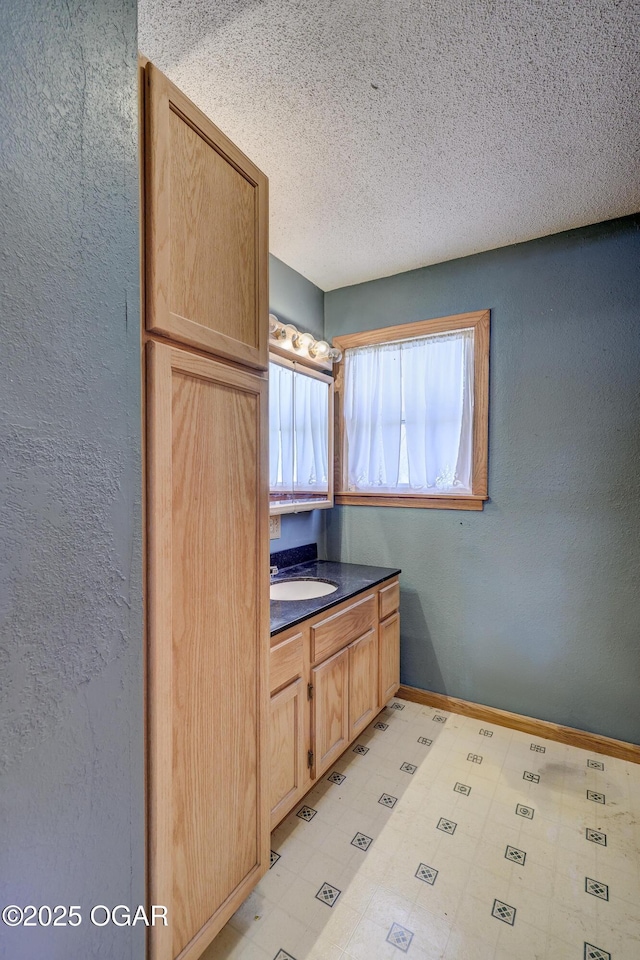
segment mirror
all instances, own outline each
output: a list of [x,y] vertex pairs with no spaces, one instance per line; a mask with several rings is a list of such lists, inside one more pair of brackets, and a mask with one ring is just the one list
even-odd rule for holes
[[331,507],[333,503],[333,453],[332,436],[333,414],[333,381],[330,376],[283,357],[271,355],[269,365],[269,444],[270,466],[270,513],[275,514]]

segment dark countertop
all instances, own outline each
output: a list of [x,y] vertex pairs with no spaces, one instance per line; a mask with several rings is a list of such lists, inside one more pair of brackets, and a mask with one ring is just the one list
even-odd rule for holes
[[274,583],[294,577],[304,577],[328,580],[338,584],[338,589],[332,594],[322,597],[297,601],[270,601],[271,636],[321,612],[328,610],[349,598],[399,574],[400,569],[328,561],[314,560],[281,570],[270,582]]

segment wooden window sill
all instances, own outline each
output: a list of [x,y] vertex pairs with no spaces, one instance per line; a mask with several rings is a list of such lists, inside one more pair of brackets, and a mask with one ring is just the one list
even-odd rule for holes
[[481,511],[488,496],[471,494],[465,495],[435,494],[431,495],[411,494],[348,492],[340,492],[335,494],[335,505],[356,505],[419,508],[464,510]]

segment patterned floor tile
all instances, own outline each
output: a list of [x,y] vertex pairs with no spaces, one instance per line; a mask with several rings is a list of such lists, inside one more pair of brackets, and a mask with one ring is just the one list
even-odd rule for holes
[[325,882],[318,891],[315,898],[331,907],[334,905],[340,895],[341,891],[329,884]]
[[408,950],[413,938],[413,932],[397,923],[393,923],[387,935],[386,940],[394,946],[406,953]]
[[343,783],[346,779],[345,775],[341,774],[337,771],[333,771],[327,778],[328,781],[338,785]]
[[609,889],[607,884],[601,882],[588,877],[585,877],[585,890],[587,893],[606,901],[609,901]]
[[351,842],[351,844],[361,850],[366,851],[372,843],[372,838],[358,832],[355,836]]
[[397,798],[385,793],[381,795],[378,803],[383,805],[389,808],[393,808],[397,802]]
[[640,829],[640,767],[612,758],[596,758],[579,749],[540,739],[533,742],[522,732],[481,726],[478,721],[396,699],[378,716],[273,833],[269,872],[205,953],[204,960],[393,960],[403,952],[420,960],[527,960],[535,955],[550,960],[636,960],[634,926],[640,929]]
[[505,854],[505,858],[519,864],[524,865],[526,861],[526,852],[511,846],[507,845]]
[[596,791],[587,790],[587,799],[596,803],[602,804],[604,805],[606,801],[605,795]]
[[412,775],[416,772],[417,767],[412,764],[404,761],[399,769],[403,771]]
[[419,879],[431,885],[435,883],[439,871],[423,863],[420,863],[416,871],[415,876]]
[[445,818],[440,818],[437,825],[437,829],[449,834],[454,835],[457,825],[457,824]]
[[513,926],[515,922],[516,912],[516,908],[496,899],[495,898],[492,910],[492,916],[504,922]]
[[611,954],[604,950],[589,943],[584,943],[584,956],[585,960],[611,960]]

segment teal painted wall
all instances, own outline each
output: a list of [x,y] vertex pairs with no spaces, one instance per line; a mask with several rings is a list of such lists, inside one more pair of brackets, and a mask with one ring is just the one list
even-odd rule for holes
[[2,199],[0,281],[2,291],[0,529],[0,899],[3,904],[81,905],[83,920],[79,927],[0,928],[0,956],[13,960],[136,959],[144,957],[145,928],[96,927],[88,918],[92,905],[140,904],[145,901],[140,368],[137,47],[136,0],[70,0],[64,4],[34,0],[4,0],[0,6],[0,57],[4,85],[0,103]]
[[324,331],[324,292],[295,270],[270,254],[269,259],[269,308],[282,322],[294,324],[298,329],[312,333],[317,338],[322,338]]
[[[281,321],[293,323],[300,330],[312,333],[316,338],[322,338],[324,329],[324,292],[299,273],[270,254],[269,260],[270,309]],[[277,551],[309,543],[317,543],[320,557],[324,557],[325,545],[325,522],[323,516],[328,511],[314,510],[298,514],[286,514],[281,516],[281,538],[271,541],[271,552]]]
[[327,518],[327,550],[329,558],[402,567],[402,679],[404,683],[631,741],[640,742],[640,399],[640,215],[325,293],[325,336],[486,308],[491,308],[489,502],[482,513],[361,507],[335,508]]

